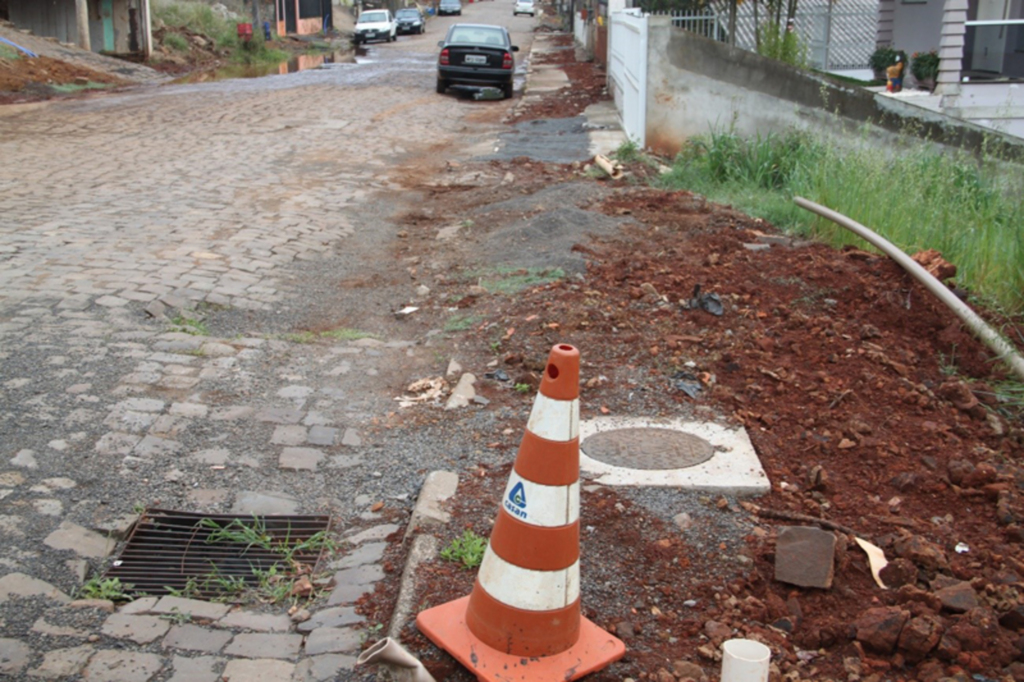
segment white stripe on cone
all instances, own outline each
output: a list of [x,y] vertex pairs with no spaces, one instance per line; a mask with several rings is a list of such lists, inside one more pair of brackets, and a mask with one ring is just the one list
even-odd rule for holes
[[527,425],[527,429],[537,436],[548,440],[566,442],[579,436],[579,400],[555,400],[538,392]]
[[513,470],[501,499],[501,505],[509,514],[523,522],[536,526],[547,527],[555,527],[570,524],[578,520],[580,506],[579,481],[567,486],[553,486],[538,484],[523,478]]
[[538,611],[561,609],[576,601],[579,596],[579,561],[574,562],[569,568],[553,571],[542,571],[523,568],[514,565],[504,560],[491,550],[489,544],[478,573],[478,578],[482,587],[495,599],[509,606],[525,610]]

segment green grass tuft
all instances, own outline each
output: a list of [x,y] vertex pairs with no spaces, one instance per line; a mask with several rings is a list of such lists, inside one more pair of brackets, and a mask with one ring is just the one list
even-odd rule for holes
[[11,60],[19,59],[21,57],[21,53],[16,49],[5,44],[0,44],[0,59]]
[[181,35],[176,33],[166,33],[162,41],[163,45],[180,52],[185,52],[189,51],[190,47],[187,39]]
[[467,570],[478,567],[481,563],[487,544],[487,539],[478,535],[468,528],[461,537],[455,539],[444,549],[440,553],[440,557],[447,561],[458,563]]

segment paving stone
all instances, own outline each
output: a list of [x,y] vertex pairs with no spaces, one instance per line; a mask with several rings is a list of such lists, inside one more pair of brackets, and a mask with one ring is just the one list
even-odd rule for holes
[[217,620],[227,614],[231,607],[225,604],[217,604],[204,601],[171,596],[165,596],[160,598],[156,605],[152,607],[151,612],[159,614],[172,614],[176,613],[189,615],[194,619]]
[[296,514],[299,509],[299,501],[287,493],[279,492],[271,492],[265,493],[250,491],[243,491],[236,496],[235,502],[231,509],[231,514],[283,515]]
[[45,652],[43,660],[37,667],[28,671],[28,676],[50,680],[61,680],[76,676],[86,664],[96,649],[88,644],[77,647],[53,650]]
[[228,662],[222,674],[222,679],[232,682],[292,682],[295,665],[284,661],[268,659],[247,660],[237,659]]
[[123,307],[127,305],[129,301],[128,300],[117,296],[108,295],[97,298],[95,302],[98,305],[106,307]]
[[384,524],[372,527],[360,532],[344,538],[349,543],[356,545],[369,541],[379,541],[384,539],[401,528],[396,524]]
[[219,627],[225,627],[263,632],[288,632],[291,628],[291,620],[286,614],[268,614],[258,613],[242,610],[238,610],[230,613],[215,624]]
[[189,624],[173,626],[165,637],[162,644],[163,648],[171,648],[212,653],[217,653],[230,641],[233,636],[232,632],[218,631]]
[[362,442],[360,437],[355,429],[350,428],[346,428],[341,443],[346,446],[355,447],[361,446]]
[[52,499],[42,499],[40,500],[33,500],[32,505],[36,512],[42,515],[51,516],[60,516],[63,512],[63,504],[60,500]]
[[161,657],[154,654],[108,650],[101,650],[94,654],[83,672],[83,677],[90,682],[94,680],[105,682],[147,682],[163,668],[164,663]]
[[140,457],[157,457],[169,455],[175,455],[180,452],[183,448],[180,442],[151,435],[146,435],[136,446],[133,450],[133,454]]
[[250,658],[262,658],[285,659],[292,658],[298,655],[302,645],[303,637],[297,634],[278,634],[244,633],[235,636],[224,652],[226,655]]
[[157,413],[162,412],[166,405],[165,401],[159,399],[136,397],[127,399],[116,404],[113,408],[127,411],[148,412],[153,412]]
[[248,418],[253,415],[254,409],[247,406],[228,406],[214,409],[209,418],[215,421],[236,421]]
[[102,455],[128,455],[142,439],[142,436],[133,434],[117,432],[110,432],[103,435],[97,442],[95,446],[96,452]]
[[335,445],[338,439],[339,429],[318,425],[310,428],[307,437],[307,442],[314,445],[331,446]]
[[182,417],[199,419],[204,418],[209,414],[209,406],[195,403],[173,403],[169,409],[169,414]]
[[128,410],[122,411],[118,410],[111,413],[103,422],[104,426],[116,431],[139,434],[145,432],[157,419],[159,415],[155,413],[132,411]]
[[337,628],[364,622],[364,617],[355,612],[355,607],[345,606],[324,609],[315,613],[309,620],[299,623],[296,627],[297,631],[307,633],[320,628]]
[[201,345],[200,352],[204,355],[210,357],[228,357],[233,356],[237,353],[237,349],[227,344],[212,342],[208,342]]
[[283,398],[303,400],[313,394],[314,390],[313,388],[306,386],[293,385],[284,387],[277,392],[277,396]]
[[156,616],[144,615],[128,615],[121,613],[114,613],[104,623],[101,630],[103,634],[119,639],[129,639],[140,644],[145,644],[156,640],[165,635],[171,626],[170,622]]
[[354,548],[346,554],[343,558],[331,563],[331,568],[337,570],[355,567],[373,563],[380,561],[388,545],[386,542],[368,542]]
[[306,442],[307,436],[307,432],[305,427],[298,425],[283,425],[275,428],[270,443],[278,445],[300,445]]
[[44,539],[44,544],[52,548],[60,550],[70,550],[83,557],[92,558],[104,558],[111,552],[115,544],[111,539],[105,537],[100,534],[68,521],[63,521],[58,528]]
[[305,655],[313,655],[331,653],[350,653],[358,650],[361,643],[362,631],[352,628],[319,628],[310,632],[305,644]]
[[306,470],[312,471],[316,469],[319,463],[323,460],[325,455],[322,451],[313,448],[291,447],[285,447],[282,452],[279,459],[279,468],[283,469]]
[[21,449],[10,461],[10,463],[15,466],[30,469],[38,469],[38,464],[34,451],[29,449]]
[[334,578],[336,585],[328,602],[330,606],[347,603],[352,603],[365,592],[372,590],[373,584],[384,577],[382,566],[375,564],[370,564],[346,569],[336,572]]
[[77,599],[68,604],[67,608],[78,609],[94,609],[111,614],[116,610],[113,601],[104,599]]
[[44,616],[34,622],[31,631],[38,634],[56,637],[66,637],[84,639],[91,633],[87,630],[67,626],[55,625],[47,621]]
[[213,465],[221,465],[225,464],[230,456],[230,451],[224,448],[209,448],[193,453],[192,457],[203,463]]
[[181,656],[174,656],[172,663],[174,673],[168,682],[220,682],[221,676],[215,671],[223,664],[224,659],[209,656],[192,658]]
[[132,615],[151,612],[159,601],[159,597],[143,597],[127,603],[120,607],[118,611],[123,614]]
[[340,654],[324,654],[303,659],[297,666],[294,675],[294,682],[327,682],[345,678],[341,677],[342,672],[352,670],[356,664],[358,657]]
[[834,568],[835,535],[830,532],[805,526],[781,527],[776,544],[775,563],[775,580],[799,586],[826,589],[831,588]]
[[29,646],[19,640],[10,638],[0,638],[0,673],[12,675],[19,673],[28,665],[32,656],[32,652]]
[[280,424],[298,424],[301,420],[303,416],[303,412],[297,409],[285,408],[265,408],[256,414],[255,419],[261,422],[266,422]]

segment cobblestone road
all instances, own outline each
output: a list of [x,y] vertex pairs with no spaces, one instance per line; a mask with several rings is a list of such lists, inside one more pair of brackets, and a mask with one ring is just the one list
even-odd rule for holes
[[[306,304],[308,273],[329,270],[346,252],[372,262],[371,246],[393,227],[378,223],[399,163],[497,134],[466,101],[433,93],[436,43],[449,19],[436,19],[427,34],[372,47],[364,62],[280,77],[141,90],[62,103],[13,106],[0,113],[0,485],[0,678],[198,682],[356,679],[350,671],[361,635],[352,604],[380,578],[385,537],[399,528],[373,502],[414,497],[415,461],[408,480],[382,482],[366,426],[393,406],[390,395],[368,389],[367,382],[422,354],[411,339],[350,338],[344,330],[318,344],[254,333],[219,338],[206,334],[199,321],[173,330],[170,320],[148,317],[143,309],[162,301],[169,312],[200,308],[249,312],[254,320]],[[343,550],[331,566],[337,584],[326,605],[303,624],[292,623],[281,607],[233,609],[200,601],[147,598],[117,610],[106,601],[70,602],[76,589],[109,563],[109,553],[133,522],[140,504],[221,513],[309,513],[340,510]],[[526,31],[532,19],[511,19],[506,3],[469,4],[463,20],[505,24]],[[529,33],[518,40],[528,55]],[[507,112],[511,103],[486,103]]]

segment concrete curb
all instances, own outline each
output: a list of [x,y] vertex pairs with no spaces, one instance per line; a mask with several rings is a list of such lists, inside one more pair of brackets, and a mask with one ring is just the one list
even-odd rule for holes
[[[416,585],[415,574],[419,565],[436,557],[439,544],[438,538],[430,533],[416,534],[419,530],[443,528],[450,520],[450,514],[442,510],[440,504],[455,495],[458,483],[458,475],[452,472],[437,470],[429,473],[425,479],[402,541],[413,538],[402,573],[399,590],[391,620],[385,635],[397,640],[405,624],[414,618],[413,607]],[[391,678],[386,666],[380,666],[377,676],[377,680],[387,680]]]

